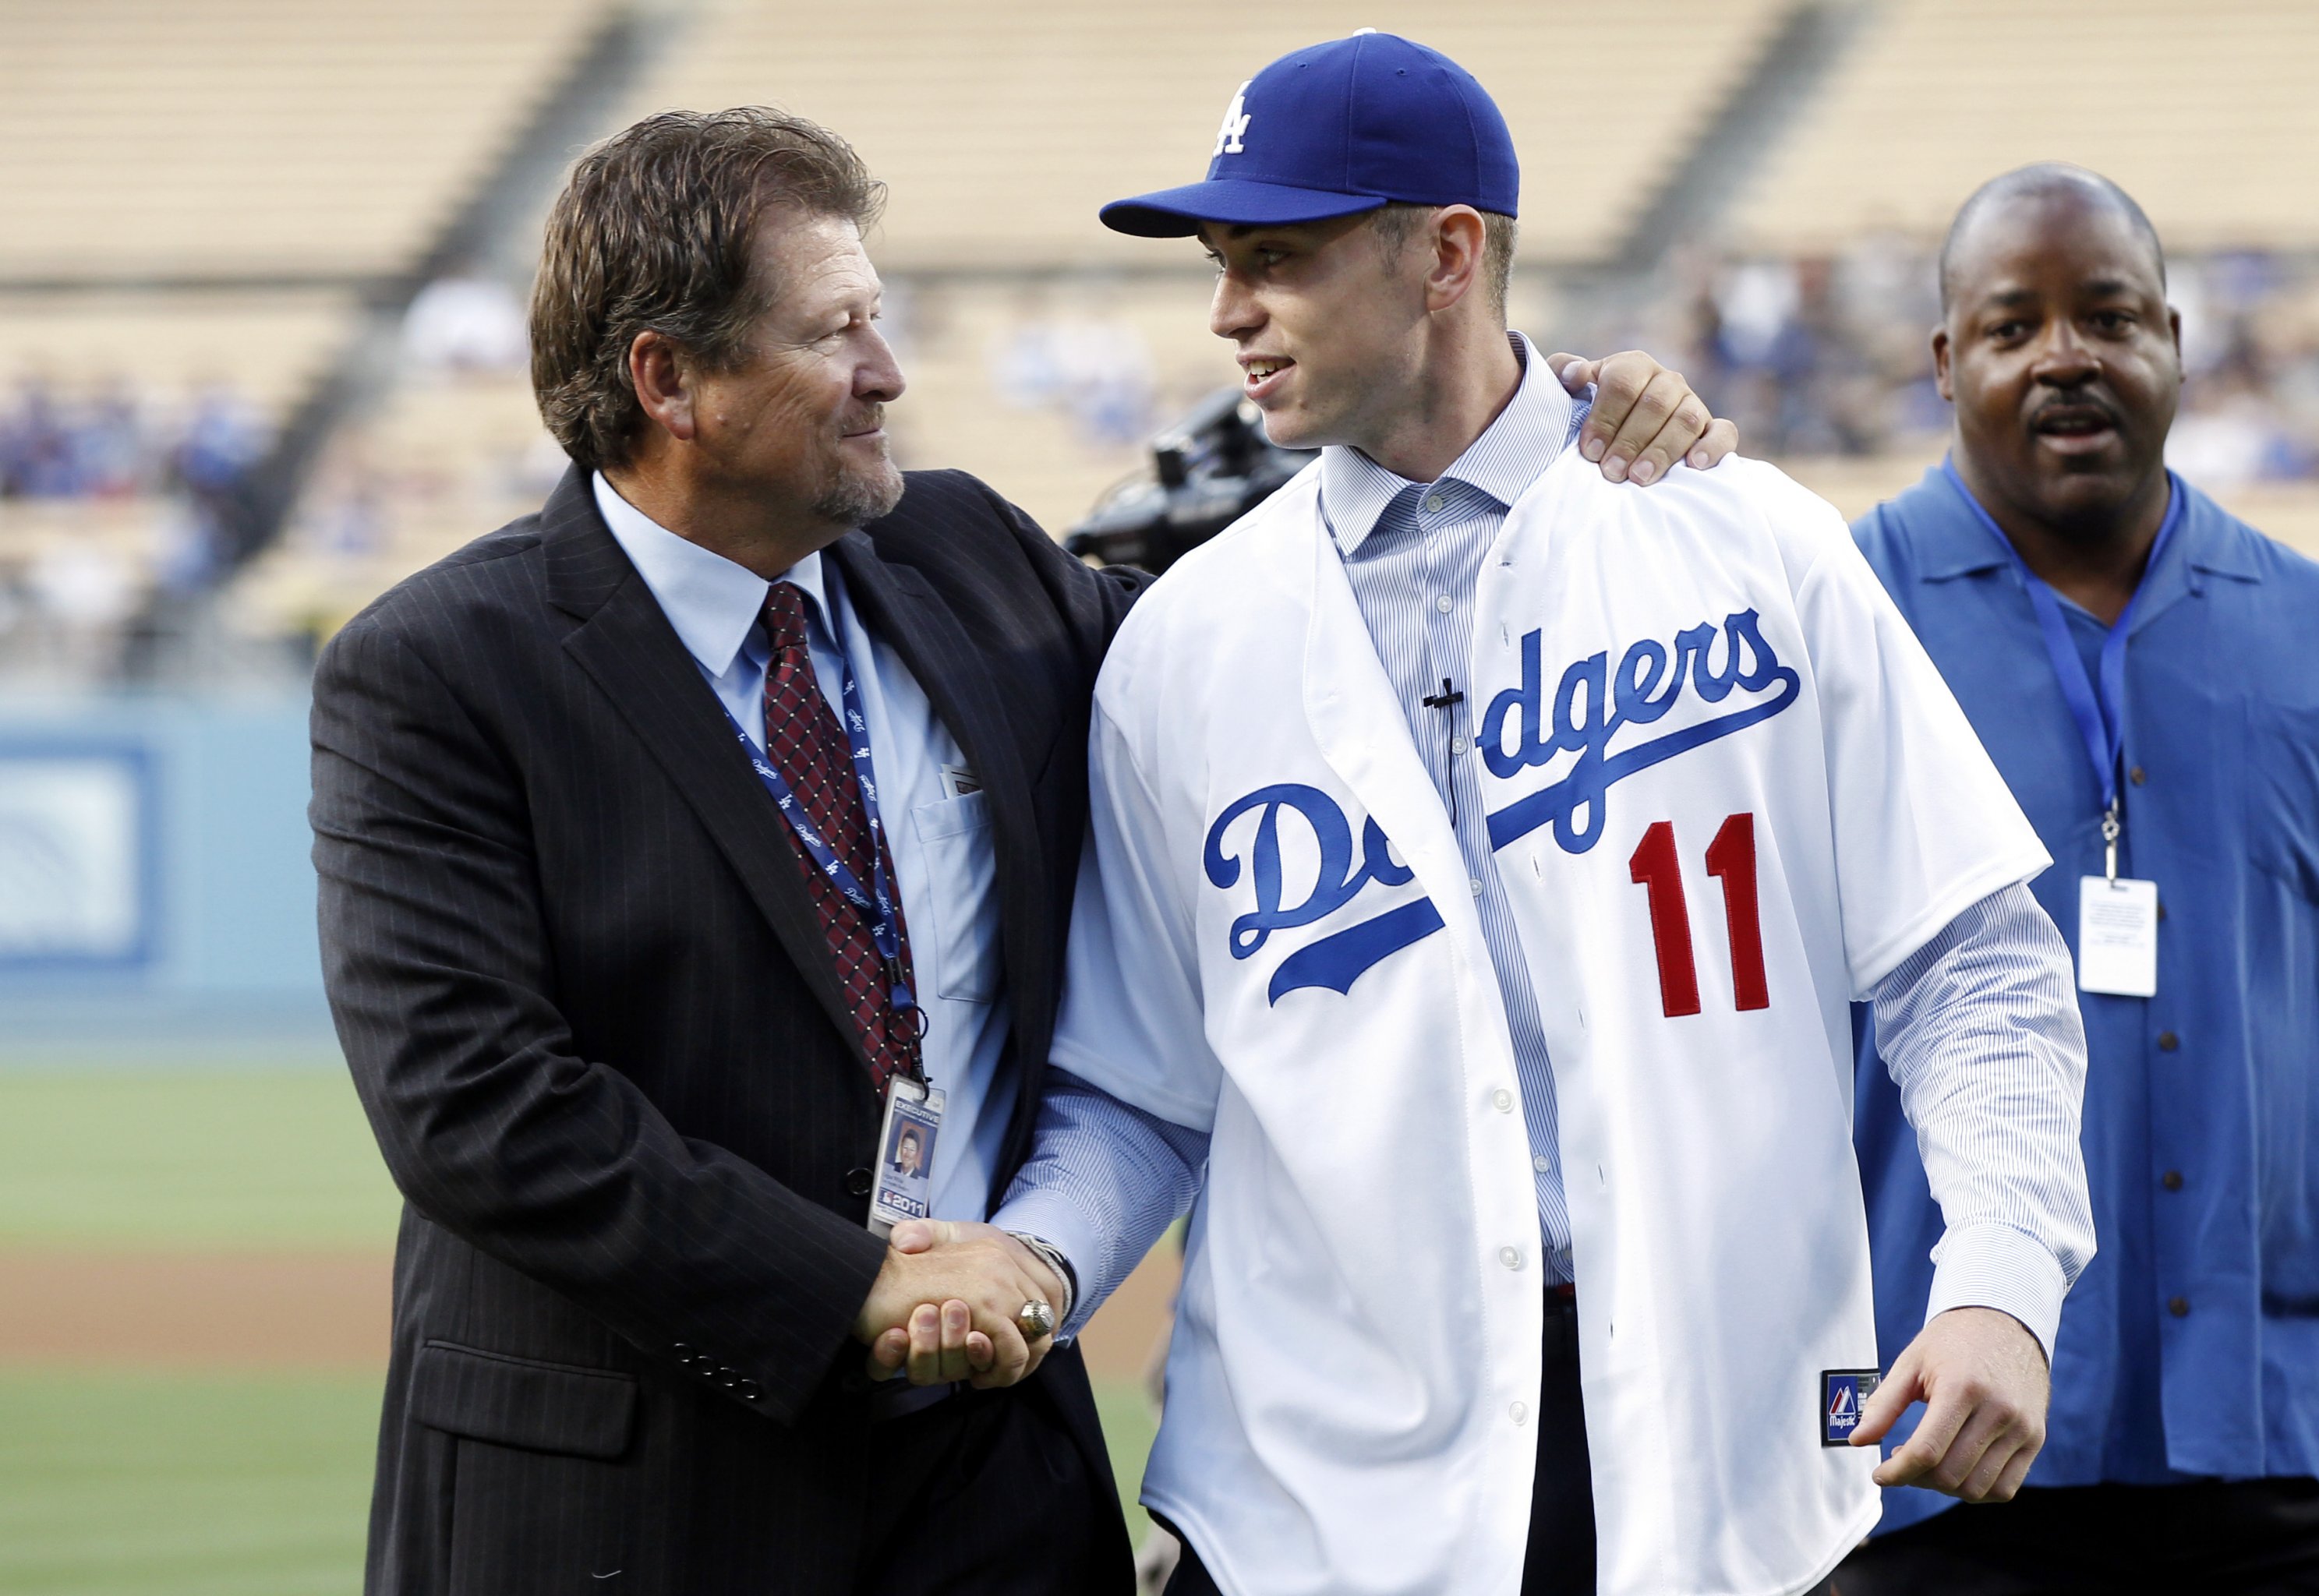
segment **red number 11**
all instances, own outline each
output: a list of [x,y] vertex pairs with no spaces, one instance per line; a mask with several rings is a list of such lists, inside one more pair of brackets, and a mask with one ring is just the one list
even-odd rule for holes
[[[1664,820],[1649,825],[1630,860],[1631,880],[1646,887],[1665,1015],[1674,1017],[1700,1014],[1701,1008],[1691,929],[1672,823]],[[1728,816],[1704,854],[1709,873],[1722,881],[1737,1008],[1744,1012],[1769,1007],[1761,933],[1753,816],[1749,812]]]

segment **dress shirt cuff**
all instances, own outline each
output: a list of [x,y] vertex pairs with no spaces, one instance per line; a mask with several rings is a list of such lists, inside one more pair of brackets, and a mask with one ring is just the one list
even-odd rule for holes
[[1056,1277],[1061,1287],[1060,1301],[1051,1305],[1060,1322],[1068,1322],[1077,1297],[1076,1268],[1057,1247],[1042,1237],[1021,1231],[1008,1231],[1012,1236],[1035,1256]]
[[1101,1259],[1105,1250],[1093,1217],[1081,1213],[1068,1195],[1052,1188],[1022,1186],[1004,1204],[990,1222],[1002,1231],[1037,1237],[1058,1254],[1071,1271],[1069,1314],[1057,1327],[1053,1339],[1058,1346],[1075,1339],[1101,1301],[1096,1292],[1088,1289],[1087,1260]]
[[2036,1339],[2051,1366],[2056,1330],[2068,1284],[2062,1264],[2045,1244],[2026,1231],[2000,1222],[1986,1222],[1948,1233],[1939,1247],[1926,1321],[1954,1307],[1979,1306],[2003,1312],[2020,1321]]

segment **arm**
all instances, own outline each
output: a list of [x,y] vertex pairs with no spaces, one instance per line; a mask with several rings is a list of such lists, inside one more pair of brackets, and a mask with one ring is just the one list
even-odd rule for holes
[[1789,564],[1820,717],[1850,996],[1874,1004],[1882,1042],[1945,1221],[1928,1324],[1893,1362],[1853,1437],[1857,1445],[1879,1441],[1913,1401],[1927,1402],[1914,1436],[1876,1471],[1880,1483],[1922,1483],[1973,1501],[2011,1495],[2041,1446],[2048,1390],[2046,1358],[2063,1294],[2095,1249],[2078,1130],[2086,1064],[2068,951],[2023,885],[2052,862],[1945,682],[1831,507],[1766,473],[1761,494]]
[[1898,1087],[1945,1223],[1925,1329],[1900,1356],[1866,1409],[1854,1444],[1878,1442],[1912,1401],[1928,1404],[1916,1432],[1877,1472],[1880,1484],[1920,1483],[1970,1501],[2009,1499],[2042,1446],[2051,1353],[2063,1297],[2092,1253],[2094,1233],[2079,1136],[2086,1050],[2065,944],[2025,885],[2011,886],[1973,905],[1882,980],[1872,994],[1880,1048]]
[[992,1222],[1004,1230],[1034,1235],[1057,1249],[1070,1265],[1077,1287],[1070,1321],[1059,1329],[1059,1335],[1076,1335],[1194,1200],[1207,1154],[1208,1134],[1128,1105],[1061,1069],[1055,1069],[1042,1105],[1033,1149]]
[[742,1376],[728,1392],[735,1402],[780,1420],[795,1418],[843,1350],[887,1251],[860,1226],[802,1196],[723,1147],[681,1135],[614,1062],[582,1055],[555,999],[557,978],[520,773],[502,744],[472,717],[457,693],[392,615],[358,620],[334,640],[317,670],[312,716],[314,858],[320,879],[321,945],[329,998],[356,1084],[393,1179],[415,1209],[463,1240],[571,1299],[649,1354],[667,1360],[708,1358]]
[[[1055,1330],[1057,1343],[1078,1334],[1195,1197],[1207,1151],[1208,1135],[1134,1107],[1059,1069],[1051,1071],[1032,1151],[990,1223],[915,1222],[897,1227],[892,1241],[898,1253],[939,1255],[963,1242],[1006,1249],[1015,1235],[1033,1236],[1061,1255],[1069,1269],[1069,1318]],[[915,1384],[970,1377],[977,1386],[1009,1385],[1036,1366],[1038,1356],[1012,1369],[967,1314],[929,1303],[916,1306],[907,1325],[886,1331],[873,1345],[872,1362],[883,1373],[907,1372]]]
[[[1064,1000],[1033,1152],[991,1227],[943,1226],[942,1236],[988,1240],[1011,1230],[1037,1237],[1063,1254],[1078,1286],[1066,1332],[1076,1332],[1193,1198],[1204,1162],[1223,1070],[1204,1040],[1196,953],[1166,845],[1167,810],[1139,768],[1130,739],[1098,696],[1090,756],[1091,837],[1082,851],[1069,941]],[[913,1380],[956,1376],[952,1368],[981,1369],[964,1321],[943,1322],[938,1341],[914,1315],[907,1334],[889,1332],[877,1342],[875,1357],[889,1369],[908,1361]],[[933,1235],[904,1237],[898,1228],[897,1247],[933,1246]],[[1138,661],[1114,666],[1134,677]]]

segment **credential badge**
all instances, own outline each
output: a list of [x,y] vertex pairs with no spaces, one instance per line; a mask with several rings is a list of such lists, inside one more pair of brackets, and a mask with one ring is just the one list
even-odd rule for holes
[[1252,118],[1244,109],[1245,92],[1252,79],[1241,84],[1232,98],[1220,127],[1212,157],[1243,152],[1243,140]]

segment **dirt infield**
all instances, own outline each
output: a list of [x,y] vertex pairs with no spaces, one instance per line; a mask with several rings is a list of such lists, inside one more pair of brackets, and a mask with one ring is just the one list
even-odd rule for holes
[[382,1367],[387,1353],[390,1263],[383,1254],[276,1252],[225,1254],[0,1251],[0,1357],[95,1365],[228,1367]]
[[[0,1250],[0,1359],[112,1366],[379,1368],[387,1356],[391,1268],[384,1254],[347,1252],[140,1253]],[[1178,1267],[1172,1254],[1154,1254],[1106,1305],[1084,1337],[1090,1368],[1102,1377],[1137,1378],[1166,1319]]]

